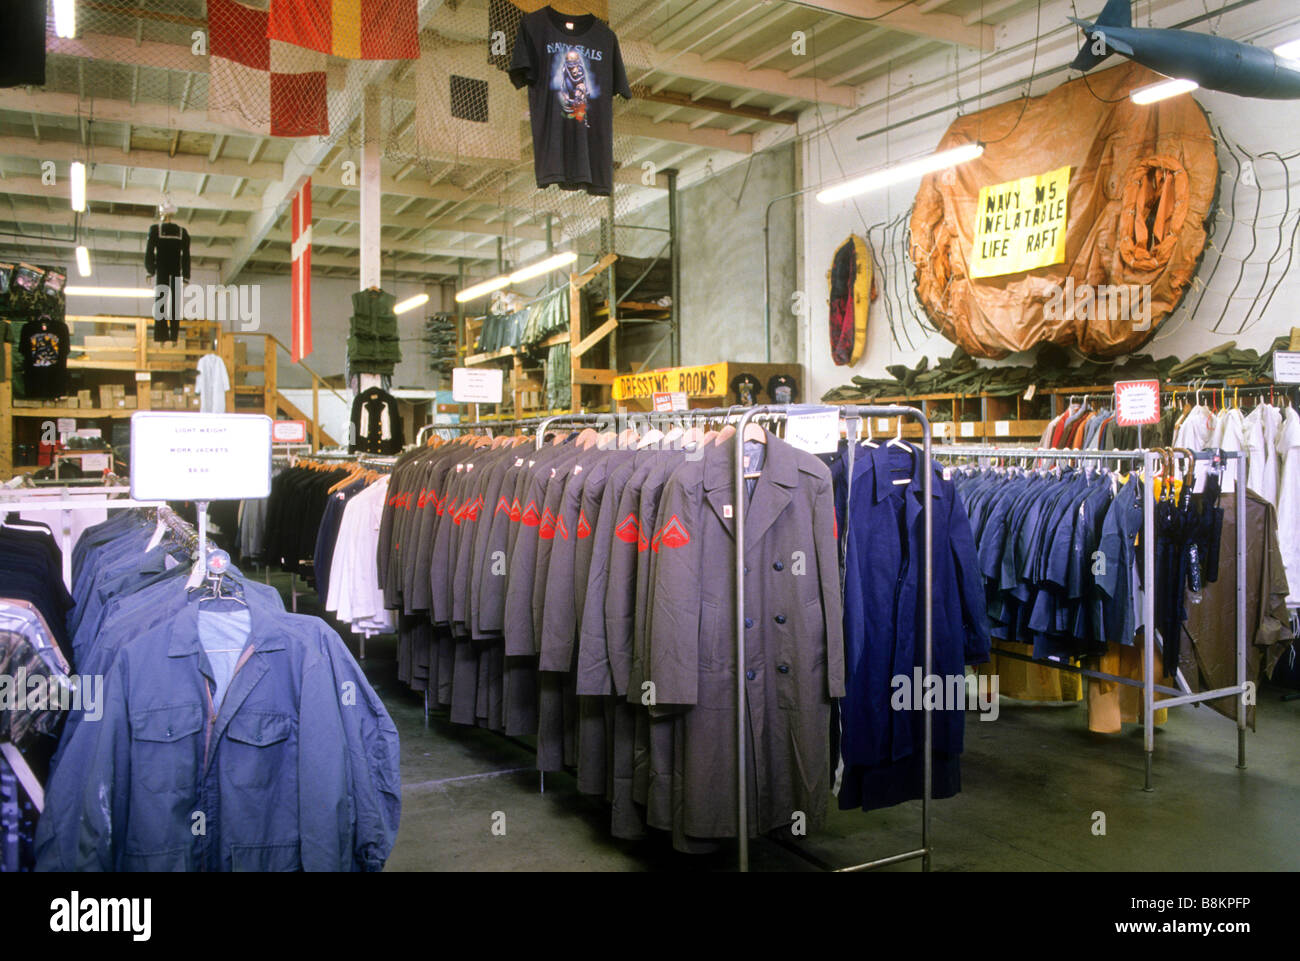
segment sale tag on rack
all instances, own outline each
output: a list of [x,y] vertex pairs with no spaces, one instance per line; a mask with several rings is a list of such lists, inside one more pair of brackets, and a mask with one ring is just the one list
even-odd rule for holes
[[132,497],[139,500],[164,500],[197,501],[258,499],[270,496],[272,419],[262,414],[213,414],[178,412],[138,412],[131,417],[130,475]]
[[1115,404],[1116,414],[1115,423],[1119,426],[1143,426],[1157,423],[1160,419],[1160,386],[1157,380],[1122,381],[1115,384]]
[[840,421],[839,412],[834,408],[810,407],[802,410],[792,406],[787,412],[785,441],[793,446],[813,454],[830,453],[838,450]]

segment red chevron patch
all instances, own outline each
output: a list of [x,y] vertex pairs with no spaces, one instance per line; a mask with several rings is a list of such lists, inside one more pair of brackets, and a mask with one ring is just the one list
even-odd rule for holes
[[569,538],[569,533],[562,515],[558,515],[556,519],[556,531],[566,542]]
[[675,548],[684,546],[690,542],[690,536],[687,529],[677,516],[673,515],[660,529],[655,535],[652,544],[652,548],[656,553],[660,551],[661,547]]
[[520,519],[522,523],[528,526],[538,526],[540,522],[540,518],[534,502],[530,501],[522,513]]
[[638,552],[644,552],[648,550],[650,546],[650,541],[643,532],[639,534],[637,544],[638,548]]
[[504,511],[509,516],[511,512],[509,502],[505,497],[500,497],[493,516]]
[[631,513],[616,527],[615,536],[625,543],[636,543],[640,532],[638,519],[635,514]]
[[417,507],[423,509],[429,501],[436,502],[438,498],[436,492],[431,489],[423,489],[420,494],[417,503]]
[[580,511],[580,514],[577,527],[577,539],[584,539],[589,536],[592,532],[591,528],[585,516],[585,511]]
[[521,510],[518,498],[515,498],[509,509],[509,516],[511,521],[515,522],[519,522],[521,518]]
[[549,507],[544,509],[539,525],[539,536],[544,539],[553,539],[555,532],[555,519]]

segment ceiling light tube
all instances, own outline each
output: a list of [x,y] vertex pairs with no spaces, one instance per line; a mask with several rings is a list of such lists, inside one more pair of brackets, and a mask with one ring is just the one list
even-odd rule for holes
[[88,249],[85,245],[80,245],[75,248],[75,254],[76,262],[80,276],[84,277],[91,276],[92,270]]
[[125,298],[141,298],[154,299],[155,291],[151,288],[105,287],[73,285],[68,285],[64,291],[67,296],[91,296]]
[[917,177],[964,163],[983,155],[984,147],[981,143],[971,143],[885,168],[855,179],[832,186],[816,194],[816,199],[823,204],[829,204]]
[[509,282],[513,284],[522,282],[551,272],[576,261],[578,257],[576,252],[570,251],[554,255],[532,265],[521,268],[509,275]]
[[1273,52],[1279,57],[1286,59],[1296,60],[1300,60],[1300,38],[1273,48]]
[[1168,79],[1133,90],[1129,95],[1132,102],[1139,105],[1146,105],[1196,90],[1199,86],[1197,82],[1187,79]]
[[396,304],[393,309],[394,313],[399,315],[424,304],[428,302],[430,296],[426,293],[422,293],[411,297]]
[[71,203],[73,211],[84,212],[86,208],[86,165],[79,161],[74,161],[71,165],[70,173],[71,193]]
[[75,0],[53,0],[55,27],[56,36],[60,38],[75,38],[76,26],[76,13]]
[[501,275],[462,290],[455,295],[456,302],[461,303],[469,302],[499,289],[506,287],[510,281],[509,275]]

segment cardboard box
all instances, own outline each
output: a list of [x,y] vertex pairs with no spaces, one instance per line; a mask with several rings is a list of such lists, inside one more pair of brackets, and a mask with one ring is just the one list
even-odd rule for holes
[[106,409],[113,407],[113,393],[111,385],[99,385],[98,392],[99,407]]
[[81,389],[77,391],[77,395],[78,406],[83,406],[88,407],[93,406],[92,401],[92,392],[88,389]]
[[138,397],[134,394],[125,396],[124,405],[126,409],[131,410],[138,409]]

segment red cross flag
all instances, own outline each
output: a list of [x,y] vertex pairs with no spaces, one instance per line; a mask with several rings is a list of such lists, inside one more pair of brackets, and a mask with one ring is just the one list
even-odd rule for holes
[[292,201],[292,234],[291,311],[292,333],[291,358],[295,363],[312,352],[310,283],[311,279],[311,180],[309,177]]

